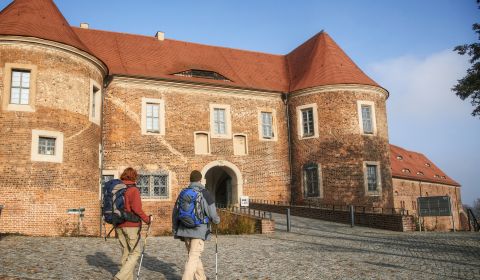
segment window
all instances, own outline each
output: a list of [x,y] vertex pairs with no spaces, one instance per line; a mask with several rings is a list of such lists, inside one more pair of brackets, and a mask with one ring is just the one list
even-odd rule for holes
[[298,133],[299,139],[305,138],[309,138],[318,137],[318,125],[317,104],[309,104],[307,105],[300,106],[296,108],[297,115],[297,119]]
[[195,154],[210,154],[210,141],[209,136],[207,132],[196,132],[194,133],[195,149]]
[[366,134],[373,134],[372,115],[371,110],[372,110],[371,106],[367,105],[362,105],[361,108],[362,113],[363,131]]
[[381,188],[380,167],[379,162],[371,161],[367,161],[365,162],[364,163],[364,173],[365,193],[368,195],[380,195],[382,190]]
[[403,168],[402,171],[404,173],[411,173],[410,169],[406,168]]
[[43,137],[39,137],[38,154],[45,155],[55,155],[55,143],[56,139],[55,138]]
[[368,191],[376,191],[377,189],[377,166],[375,165],[367,165],[367,175]]
[[226,81],[230,81],[228,82],[232,81],[217,72],[205,70],[190,69],[185,71],[179,72],[172,75],[178,76],[200,78],[217,80]]
[[318,165],[314,163],[310,163],[305,165],[303,171],[304,169],[304,191],[305,197],[318,197],[320,196],[319,171]]
[[226,125],[225,121],[226,117],[225,118],[226,112],[225,114],[225,109],[219,108],[215,108],[214,111],[214,128],[215,134],[222,135],[226,134]]
[[359,121],[360,131],[362,134],[369,135],[374,135],[376,134],[376,130],[375,111],[374,102],[370,101],[357,101]]
[[36,73],[37,67],[34,65],[11,63],[5,63],[4,74],[4,91],[6,94],[6,98],[3,98],[2,107],[4,110],[13,111],[22,111],[31,112],[35,111],[35,101],[36,79]]
[[234,135],[233,139],[234,149],[234,155],[247,155],[248,152],[247,147],[247,139],[246,135],[238,134],[239,135]]
[[145,175],[139,175],[137,182],[137,186],[139,187],[141,196],[147,198],[169,198],[169,186],[168,175],[163,174],[163,175]]
[[231,122],[230,105],[214,104],[210,104],[210,130],[212,138],[231,138]]
[[12,69],[11,91],[10,100],[10,104],[14,104],[25,105],[29,104],[30,80],[30,71],[26,70],[20,70]]
[[308,108],[301,111],[302,113],[302,122],[303,136],[306,137],[313,136],[314,134],[314,127],[313,112],[312,108]]
[[101,105],[102,98],[101,95],[100,85],[96,82],[94,80],[90,80],[90,105],[89,120],[99,125],[100,125]]
[[398,160],[403,160],[403,156],[399,155],[395,158]]
[[160,130],[159,125],[159,115],[160,107],[158,103],[147,103],[146,106],[146,126],[147,132],[158,133],[159,133]]
[[31,161],[39,161],[60,163],[63,162],[63,133],[55,131],[36,130],[32,130],[31,156]]
[[165,104],[163,99],[142,98],[142,135],[165,135]]
[[272,138],[273,136],[273,117],[271,112],[261,112],[262,126],[262,137],[268,139]]

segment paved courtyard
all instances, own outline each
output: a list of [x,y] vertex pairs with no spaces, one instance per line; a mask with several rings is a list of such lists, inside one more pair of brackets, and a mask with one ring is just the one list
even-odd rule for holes
[[[351,228],[347,225],[301,218],[293,218],[293,233],[285,233],[285,223],[283,215],[275,215],[277,223],[277,233],[270,235],[228,236],[219,236],[219,270],[218,279],[480,279],[480,233],[465,232],[461,233],[400,233],[360,227]],[[118,269],[119,251],[117,241],[112,238],[106,242],[100,238],[49,238],[14,236],[6,236],[0,242],[0,279],[111,279]],[[170,237],[149,238],[140,279],[180,279],[185,257],[185,250],[181,243]],[[215,241],[207,243],[203,258],[204,265],[210,279],[215,279]]]

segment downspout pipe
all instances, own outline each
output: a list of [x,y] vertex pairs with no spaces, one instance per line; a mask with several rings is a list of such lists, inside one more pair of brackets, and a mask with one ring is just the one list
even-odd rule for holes
[[293,174],[292,161],[292,150],[291,139],[290,118],[289,113],[288,98],[288,94],[283,92],[282,96],[282,100],[285,106],[285,111],[287,122],[287,128],[288,148],[288,155],[289,167],[290,187],[290,204],[294,204],[294,194],[292,174]]

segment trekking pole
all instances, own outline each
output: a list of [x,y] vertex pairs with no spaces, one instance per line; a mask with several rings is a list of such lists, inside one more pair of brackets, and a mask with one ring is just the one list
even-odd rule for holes
[[139,267],[137,272],[137,276],[136,280],[139,280],[139,277],[142,264],[144,254],[147,241],[148,236],[152,222],[152,215],[149,216],[150,221],[149,225],[148,223],[147,232],[144,241],[144,245],[142,249],[141,259],[140,260]]
[[215,279],[218,280],[218,226],[215,226],[215,242],[216,240],[215,247]]

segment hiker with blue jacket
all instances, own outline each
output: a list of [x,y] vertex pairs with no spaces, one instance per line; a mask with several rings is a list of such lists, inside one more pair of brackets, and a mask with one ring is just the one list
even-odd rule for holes
[[188,258],[186,263],[182,280],[207,280],[200,257],[204,249],[204,241],[209,240],[211,233],[209,223],[220,224],[220,219],[217,214],[214,199],[205,187],[201,183],[202,175],[199,171],[195,170],[190,173],[190,183],[188,187],[182,190],[178,197],[173,210],[172,219],[172,230],[175,239],[179,239],[184,242],[188,253]]

